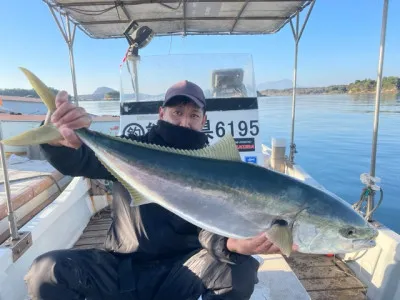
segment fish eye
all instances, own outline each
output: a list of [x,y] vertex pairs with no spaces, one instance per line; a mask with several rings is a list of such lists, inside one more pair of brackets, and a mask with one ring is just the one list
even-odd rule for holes
[[289,223],[285,220],[281,219],[276,219],[272,224],[272,225],[287,226],[288,224]]
[[356,233],[356,229],[352,227],[348,227],[350,228],[341,229],[340,232],[341,235],[346,238],[352,238]]

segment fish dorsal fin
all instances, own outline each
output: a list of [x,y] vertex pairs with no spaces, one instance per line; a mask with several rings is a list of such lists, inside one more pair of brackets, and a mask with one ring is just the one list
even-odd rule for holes
[[236,161],[241,161],[240,154],[236,146],[236,142],[232,136],[228,134],[222,138],[217,142],[213,145],[196,150],[186,150],[152,144],[130,140],[125,138],[119,137],[115,137],[107,136],[108,138],[112,138],[120,141],[156,150],[172,153],[174,153],[196,157],[210,158],[214,159]]

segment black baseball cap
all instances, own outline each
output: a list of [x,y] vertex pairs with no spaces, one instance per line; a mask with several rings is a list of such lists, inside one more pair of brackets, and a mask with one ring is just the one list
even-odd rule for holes
[[205,110],[206,106],[205,96],[201,88],[197,85],[187,80],[183,80],[173,85],[167,90],[163,104],[163,106],[167,106],[168,102],[172,99],[180,96],[188,98],[193,101],[196,105]]

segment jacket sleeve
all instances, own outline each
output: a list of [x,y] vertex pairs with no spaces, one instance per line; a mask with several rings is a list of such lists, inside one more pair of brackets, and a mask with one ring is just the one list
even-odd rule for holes
[[63,174],[75,177],[80,176],[86,177],[92,179],[103,179],[116,181],[115,177],[104,167],[90,148],[83,144],[78,150],[63,146],[54,146],[47,144],[42,144],[41,147],[46,158],[53,167]]
[[227,238],[210,232],[203,229],[199,230],[199,240],[202,247],[206,249],[210,255],[219,261],[224,262],[231,264],[235,264],[239,262],[243,255],[229,251],[227,248]]

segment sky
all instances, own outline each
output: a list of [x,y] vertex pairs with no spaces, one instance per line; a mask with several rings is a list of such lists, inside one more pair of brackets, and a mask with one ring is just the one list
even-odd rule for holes
[[[299,45],[298,68],[298,86],[324,86],[334,84],[347,84],[357,79],[371,78],[376,79],[377,72],[383,0],[317,0]],[[0,88],[30,88],[29,84],[18,68],[22,66],[28,68],[41,78],[47,85],[59,89],[64,89],[72,94],[72,85],[67,46],[46,4],[40,0],[15,0],[3,2],[0,12],[0,40],[2,41],[0,49]],[[246,53],[252,55],[256,83],[286,79],[292,79],[294,59],[294,42],[290,24],[274,35],[240,36],[213,36],[157,37],[140,53],[144,62],[148,57],[172,54]],[[120,75],[119,66],[128,46],[126,39],[97,40],[92,39],[77,29],[74,48],[78,94],[91,94],[98,86],[107,86],[118,90],[120,85]],[[391,0],[389,4],[384,71],[384,76],[400,76],[400,17],[400,1]],[[146,71],[140,80],[145,82],[148,75],[154,82],[157,78],[157,67]],[[197,60],[190,69],[202,68],[201,60]],[[306,16],[303,11],[301,21]],[[148,92],[146,88],[141,92]]]

